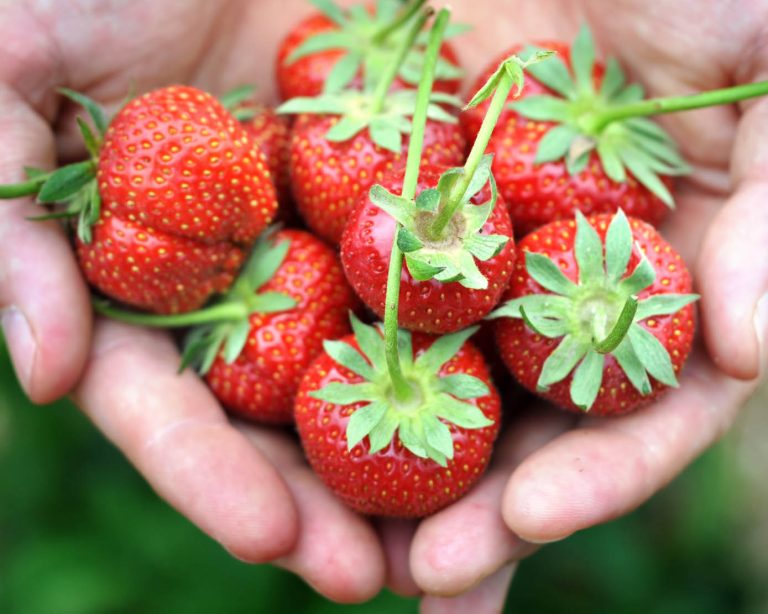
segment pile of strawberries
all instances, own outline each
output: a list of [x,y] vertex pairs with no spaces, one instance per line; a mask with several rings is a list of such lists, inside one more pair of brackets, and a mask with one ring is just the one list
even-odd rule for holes
[[[86,160],[51,173],[30,169],[27,183],[0,187],[0,198],[34,193],[41,203],[59,203],[52,215],[72,217],[75,250],[99,313],[139,324],[189,328],[182,362],[197,367],[225,408],[242,417],[276,425],[295,424],[308,460],[323,481],[353,508],[367,514],[420,517],[440,509],[467,491],[487,467],[504,412],[515,412],[490,380],[496,354],[522,386],[569,410],[610,417],[632,411],[676,383],[695,336],[692,280],[684,262],[654,228],[672,208],[672,177],[687,171],[672,141],[652,119],[600,115],[607,109],[642,100],[642,90],[626,83],[619,65],[599,63],[587,29],[570,45],[557,42],[513,47],[478,79],[467,107],[455,97],[461,84],[457,55],[435,26],[428,42],[422,0],[407,3],[379,2],[376,8],[341,10],[331,2],[288,34],[277,56],[277,81],[284,103],[277,110],[255,103],[244,89],[219,99],[194,87],[173,85],[133,98],[109,121],[95,103],[74,92],[63,92],[85,106],[91,121],[78,120],[90,155]],[[418,83],[434,86],[420,127]],[[471,339],[482,327],[482,344]]]

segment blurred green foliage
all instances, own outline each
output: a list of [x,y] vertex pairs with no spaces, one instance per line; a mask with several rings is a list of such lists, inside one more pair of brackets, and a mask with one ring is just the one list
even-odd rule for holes
[[[114,448],[67,401],[43,407],[31,406],[18,388],[5,350],[0,342],[0,611],[4,614],[179,613],[214,612],[218,614],[249,612],[368,613],[417,612],[418,602],[384,592],[370,604],[344,607],[324,600],[292,575],[267,565],[253,567],[236,561],[158,498]],[[671,614],[719,614],[756,611],[758,591],[737,544],[747,498],[735,476],[726,444],[705,453],[676,483],[634,514],[543,549],[520,566],[506,603],[508,613],[593,613],[597,607],[604,612]]]

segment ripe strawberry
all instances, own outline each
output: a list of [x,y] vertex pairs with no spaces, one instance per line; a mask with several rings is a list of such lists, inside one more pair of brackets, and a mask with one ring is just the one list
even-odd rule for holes
[[497,339],[504,362],[522,385],[566,409],[606,416],[627,413],[652,399],[669,386],[677,386],[677,376],[692,346],[695,326],[691,277],[682,259],[650,224],[625,216],[621,210],[613,216],[604,214],[591,217],[589,221],[577,212],[576,220],[557,220],[526,236],[518,245],[527,257],[516,265],[512,283],[505,297],[508,302],[493,314],[497,319]]
[[32,169],[29,182],[21,187],[44,203],[66,202],[65,216],[77,216],[77,253],[86,279],[104,293],[125,303],[163,314],[196,309],[214,293],[228,289],[248,249],[275,214],[277,202],[264,157],[232,115],[211,95],[188,86],[171,86],[152,91],[127,103],[108,124],[100,108],[88,98],[70,91],[65,94],[85,106],[96,128],[97,134],[83,121],[79,122],[91,159],[48,173]]
[[365,514],[401,517],[418,517],[432,514],[463,495],[481,475],[487,466],[500,421],[500,399],[490,380],[485,362],[479,351],[466,340],[473,329],[436,340],[428,335],[401,333],[403,345],[409,348],[402,356],[404,374],[422,390],[417,401],[408,400],[401,407],[391,394],[381,335],[374,329],[355,322],[356,334],[326,345],[326,350],[311,366],[302,380],[296,399],[295,419],[303,447],[312,468],[331,490],[353,509]]
[[[375,142],[368,128],[347,140],[336,142],[327,139],[327,134],[339,121],[338,117],[303,114],[296,119],[292,135],[290,168],[293,191],[299,211],[307,224],[315,233],[335,245],[339,243],[347,220],[357,202],[373,184],[382,180],[386,173],[396,165],[402,165],[410,140],[406,135],[395,152]],[[443,121],[428,121],[425,135],[423,164],[453,166],[463,163],[464,142],[458,125]]]
[[[276,62],[276,79],[282,101],[297,97],[314,97],[327,90],[329,80],[334,90],[350,85],[358,89],[362,87],[364,67],[380,64],[393,54],[423,1],[416,0],[401,8],[399,1],[379,1],[375,8],[359,5],[343,10],[331,1],[318,6],[321,12],[310,15],[296,25],[283,40],[278,50]],[[442,60],[438,66],[437,90],[450,93],[458,92],[462,72],[458,67],[457,55],[449,43],[445,43],[441,49]],[[397,89],[417,83],[423,61],[423,45],[412,50],[393,85]]]
[[[605,65],[595,60],[594,44],[585,27],[570,48],[560,43],[547,45],[560,51],[559,56],[529,68],[532,78],[528,80],[519,101],[512,103],[501,119],[486,149],[495,155],[493,170],[501,193],[510,207],[516,231],[522,235],[552,220],[572,218],[576,209],[589,214],[615,212],[619,206],[628,214],[658,226],[674,203],[670,193],[671,177],[686,172],[687,168],[670,138],[656,123],[641,117],[607,119],[613,108],[642,99],[643,93],[637,84],[625,85],[625,78],[617,63],[612,59]],[[469,139],[478,128],[477,109],[463,113],[462,124]]]
[[[399,325],[407,329],[433,333],[455,332],[480,320],[497,304],[506,288],[513,270],[515,255],[514,243],[509,239],[492,257],[477,261],[476,270],[481,282],[463,284],[458,281],[442,281],[437,278],[416,280],[407,266],[402,268],[398,319]],[[341,243],[341,257],[347,277],[358,295],[380,318],[384,316],[388,269],[397,221],[390,211],[382,208],[366,194],[359,201],[349,218]],[[468,231],[467,239],[478,231],[484,237],[495,235],[508,238],[514,235],[507,208],[500,199],[486,214],[478,230],[464,218],[453,227]],[[420,169],[417,193],[428,193],[437,187],[448,167],[427,164]],[[469,199],[470,215],[479,212],[481,206],[494,200],[489,186],[487,182]],[[380,181],[380,186],[392,194],[398,194],[404,178],[403,169],[397,169]],[[418,233],[429,216],[424,211],[413,225],[413,231]],[[435,241],[438,250],[446,244],[446,239]],[[429,246],[428,237],[421,236],[422,242]],[[456,277],[453,271],[444,276],[449,279]],[[475,255],[471,253],[470,258],[473,263]],[[371,196],[376,197],[376,190]]]
[[332,249],[309,233],[297,230],[281,230],[270,239],[275,246],[287,241],[288,247],[281,264],[271,278],[258,289],[258,293],[276,292],[292,297],[296,304],[292,309],[274,313],[255,312],[249,316],[249,330],[245,345],[235,361],[229,362],[223,351],[219,353],[205,376],[210,388],[225,407],[246,418],[268,423],[290,423],[293,419],[293,400],[301,378],[311,362],[322,352],[324,340],[342,337],[350,332],[348,314],[358,303],[346,281],[337,256]]

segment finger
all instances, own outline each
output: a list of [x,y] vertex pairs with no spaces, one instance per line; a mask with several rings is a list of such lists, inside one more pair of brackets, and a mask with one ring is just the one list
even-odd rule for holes
[[293,549],[275,563],[300,576],[318,592],[332,600],[345,603],[355,603],[365,601],[376,595],[383,587],[386,575],[386,564],[378,536],[368,521],[347,507],[326,488],[308,466],[295,442],[286,437],[283,441],[269,436],[265,431],[242,425],[241,427],[253,444],[269,456],[281,472],[293,495],[299,514],[299,537]]
[[[8,201],[0,200],[0,309],[3,330],[19,381],[30,398],[37,403],[49,402],[65,394],[74,386],[84,366],[91,337],[91,311],[86,287],[66,237],[55,222],[31,222],[26,217],[45,213],[42,208],[34,206],[28,197]],[[53,144],[51,133],[44,120],[9,90],[0,87],[0,178],[0,184],[10,184],[25,180],[23,168],[30,166],[50,168],[52,164]]]
[[613,519],[634,509],[665,485],[699,454],[729,428],[738,410],[756,385],[728,378],[701,354],[692,357],[681,380],[679,389],[670,392],[652,405],[622,418],[585,420],[581,427],[557,438],[525,460],[512,476],[504,492],[502,509],[506,525],[522,538],[532,542],[544,543],[561,539],[579,530]]
[[410,569],[409,554],[414,535],[417,529],[418,521],[414,520],[392,519],[381,519],[377,524],[386,561],[386,586],[395,593],[404,596],[416,596],[421,594],[421,589],[414,580]]
[[573,424],[573,418],[563,413],[543,408],[517,421],[497,445],[497,457],[492,466],[473,489],[460,500],[422,522],[414,537],[410,560],[412,572],[417,584],[428,594],[455,595],[463,593],[511,561],[524,557],[532,550],[530,545],[516,536],[505,524],[501,515],[502,494],[509,476],[520,461]]
[[422,600],[420,610],[421,614],[463,614],[470,612],[477,614],[492,614],[502,612],[508,591],[516,565],[507,565],[484,580],[470,591],[455,597],[447,597],[427,596]]
[[75,400],[96,425],[131,461],[160,495],[238,558],[251,562],[269,561],[289,551],[297,540],[298,518],[290,492],[274,467],[248,439],[230,425],[216,401],[202,382],[192,373],[177,374],[179,355],[166,335],[105,321],[98,321],[93,348],[83,379],[75,393]]
[[[699,262],[698,282],[702,295],[702,322],[708,346],[717,365],[733,377],[747,379],[757,377],[761,367],[761,339],[765,341],[768,328],[768,261],[763,254],[768,243],[768,209],[765,205],[768,195],[768,101],[760,100],[749,107],[740,122],[733,154],[733,179],[737,190],[714,221],[704,241]],[[762,361],[767,360],[768,356],[763,348]]]

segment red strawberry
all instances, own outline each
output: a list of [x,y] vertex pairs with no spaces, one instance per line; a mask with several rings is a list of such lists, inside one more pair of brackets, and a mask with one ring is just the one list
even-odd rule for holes
[[[375,348],[376,337],[383,346],[380,334],[355,322],[356,334],[333,344],[311,366],[303,378],[296,399],[295,417],[304,450],[312,468],[331,490],[353,509],[365,514],[404,517],[418,517],[432,514],[463,495],[482,474],[488,463],[500,421],[500,399],[490,381],[487,368],[480,352],[466,340],[467,332],[437,340],[426,335],[414,334],[409,357],[403,356],[403,370],[423,387],[441,396],[430,405],[421,400],[410,404],[406,414],[393,400],[386,402],[373,394],[368,400],[361,386],[389,378],[382,362],[383,347]],[[475,390],[469,395],[449,387],[447,382],[458,383],[458,379],[471,383]],[[346,400],[358,398],[349,404],[326,400],[335,393]],[[344,353],[351,368],[337,361]],[[431,446],[443,449],[447,443],[449,456]],[[361,346],[367,348],[369,354],[360,354]],[[452,356],[446,359],[446,346]],[[444,390],[458,392],[456,397]]]
[[[506,288],[512,272],[515,256],[513,240],[509,240],[494,257],[477,262],[478,274],[487,280],[485,289],[472,284],[468,287],[456,281],[448,282],[436,279],[416,280],[405,265],[402,272],[398,321],[403,328],[434,333],[454,332],[479,321],[497,304]],[[384,313],[388,270],[396,222],[390,213],[373,203],[368,195],[364,195],[349,218],[341,244],[341,256],[345,272],[352,286],[365,303],[381,318]],[[485,236],[496,235],[511,237],[513,233],[508,211],[500,198],[481,227],[480,234]],[[435,188],[448,167],[428,164],[422,167],[419,176],[417,194]],[[387,175],[379,184],[390,193],[398,194],[403,182],[403,168]],[[491,191],[487,183],[470,200],[472,208],[491,201]],[[464,228],[469,225],[463,221],[460,226]],[[419,219],[423,221],[428,218],[423,214]]]
[[125,303],[163,314],[196,309],[214,293],[228,289],[248,249],[273,217],[278,204],[264,157],[234,117],[212,95],[188,86],[170,86],[153,91],[128,102],[108,124],[100,108],[88,98],[67,90],[66,95],[86,108],[98,133],[79,119],[79,123],[91,159],[48,173],[32,169],[26,194],[36,194],[42,203],[64,202],[67,206],[64,215],[77,218],[77,252],[86,278],[100,291]]
[[244,348],[234,362],[228,363],[223,353],[219,354],[206,375],[207,382],[224,406],[246,418],[272,423],[290,423],[293,419],[293,400],[301,378],[311,362],[321,353],[324,340],[342,337],[350,332],[348,314],[358,304],[344,277],[338,258],[332,249],[306,231],[284,230],[276,233],[271,240],[275,246],[286,240],[289,246],[280,266],[271,278],[258,289],[258,293],[276,292],[292,297],[297,303],[292,309],[274,313],[255,312],[249,316],[250,329]]
[[[326,12],[311,15],[300,22],[285,38],[279,47],[276,62],[276,77],[280,95],[283,100],[299,97],[311,97],[320,95],[325,89],[327,81],[340,62],[356,57],[359,65],[344,73],[347,80],[337,83],[339,89],[349,84],[359,89],[362,85],[362,65],[376,63],[380,58],[392,55],[407,28],[397,26],[384,40],[376,41],[376,35],[392,25],[407,13],[412,15],[413,2],[396,13],[397,3],[380,3],[376,9],[359,5],[346,11],[329,2],[320,8]],[[444,43],[441,49],[442,62],[439,66],[437,90],[456,94],[459,88],[461,72],[458,68],[457,56],[450,44]],[[424,48],[415,48],[393,85],[397,89],[417,83]],[[410,19],[398,25],[406,27]],[[317,44],[324,37],[327,44]]]
[[493,315],[498,318],[497,339],[504,362],[523,386],[567,409],[605,416],[627,413],[652,399],[669,386],[677,386],[677,376],[691,348],[695,326],[691,277],[682,259],[650,224],[626,216],[620,211],[613,217],[604,213],[586,220],[579,212],[576,220],[555,221],[526,236],[518,246],[527,256],[516,265],[512,283],[505,297],[508,302]]
[[[615,212],[620,206],[627,214],[658,225],[673,205],[669,189],[672,175],[684,173],[687,169],[670,138],[652,121],[638,116],[601,123],[602,112],[642,98],[642,90],[636,85],[625,86],[623,73],[613,59],[606,66],[594,60],[594,47],[588,30],[583,29],[571,47],[556,43],[547,45],[559,51],[559,56],[530,67],[531,79],[527,81],[520,100],[504,113],[488,145],[487,151],[495,155],[493,170],[501,192],[510,207],[516,231],[522,235],[552,220],[573,218],[575,209],[587,214]],[[467,110],[462,119],[466,137],[471,138],[479,127],[478,110]],[[497,65],[491,63],[487,73]]]
[[[333,116],[300,115],[294,125],[291,147],[291,177],[294,195],[300,212],[309,227],[317,234],[333,244],[340,242],[344,227],[355,205],[374,183],[381,181],[385,174],[395,166],[402,163],[409,144],[409,136],[404,137],[396,152],[374,143],[367,129],[342,142],[329,141],[326,136],[339,120]],[[463,163],[464,142],[459,127],[455,124],[438,121],[428,121],[425,134],[423,164],[452,166]]]

